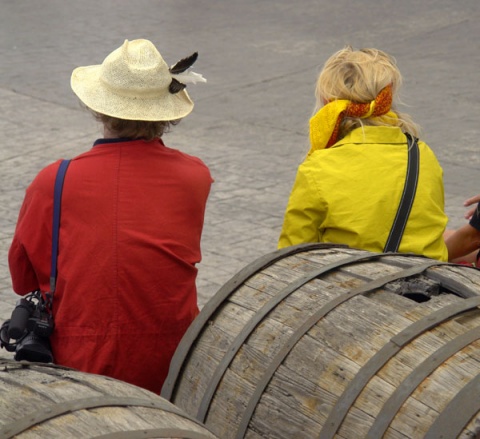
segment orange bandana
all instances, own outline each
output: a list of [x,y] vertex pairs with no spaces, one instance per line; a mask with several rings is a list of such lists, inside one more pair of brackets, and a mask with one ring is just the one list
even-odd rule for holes
[[356,103],[346,100],[335,100],[330,102],[320,109],[310,120],[310,135],[311,147],[309,154],[316,150],[321,149],[328,148],[337,142],[338,135],[341,122],[346,117],[366,118],[382,116],[387,114],[389,117],[396,118],[396,115],[390,111],[392,103],[392,85],[390,84],[380,91],[375,100],[368,103]]

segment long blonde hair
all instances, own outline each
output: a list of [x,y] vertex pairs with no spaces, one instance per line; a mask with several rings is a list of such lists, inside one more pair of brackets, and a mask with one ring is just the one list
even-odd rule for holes
[[408,114],[398,112],[396,107],[400,102],[398,92],[402,84],[402,77],[394,58],[382,51],[370,48],[355,50],[350,46],[346,47],[332,55],[326,62],[318,77],[315,91],[316,103],[314,114],[324,105],[333,100],[347,100],[357,103],[367,103],[375,99],[382,89],[392,83],[393,100],[391,110],[396,113],[398,119],[385,116],[365,118],[345,117],[340,127],[339,140],[354,129],[366,125],[399,126],[404,131],[418,137],[421,129]]

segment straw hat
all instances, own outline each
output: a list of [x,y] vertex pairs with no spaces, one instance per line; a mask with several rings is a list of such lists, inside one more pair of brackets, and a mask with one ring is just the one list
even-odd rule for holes
[[[74,92],[84,104],[96,112],[121,119],[130,120],[157,121],[168,121],[183,118],[193,110],[193,103],[185,89],[185,83],[190,82],[205,81],[202,76],[189,71],[185,76],[197,76],[191,81],[186,80],[174,74],[184,72],[196,61],[196,53],[169,68],[156,48],[150,41],[141,39],[131,41],[125,40],[124,44],[107,56],[101,65],[96,65],[76,68],[73,72],[71,78],[71,86]],[[181,68],[174,68],[181,63]]]

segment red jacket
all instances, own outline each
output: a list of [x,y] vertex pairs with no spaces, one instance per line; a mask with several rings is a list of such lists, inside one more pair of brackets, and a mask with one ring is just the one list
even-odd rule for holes
[[[117,139],[98,141],[91,150],[73,159],[67,171],[63,190],[59,246],[57,286],[53,306],[56,327],[51,339],[55,363],[88,372],[110,376],[159,393],[167,373],[171,358],[182,336],[198,312],[195,281],[197,272],[195,265],[201,260],[200,243],[206,203],[212,181],[208,168],[199,159],[166,147],[159,139],[149,142],[141,140],[129,141]],[[21,295],[37,289],[49,291],[53,196],[54,183],[59,161],[44,168],[28,187],[9,254],[9,262],[14,291]]]

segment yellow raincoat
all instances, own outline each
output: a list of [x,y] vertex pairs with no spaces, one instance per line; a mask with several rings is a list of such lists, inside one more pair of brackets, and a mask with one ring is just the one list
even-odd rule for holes
[[[294,185],[289,200],[279,241],[279,248],[310,242],[338,243],[374,252],[382,252],[397,212],[404,186],[408,159],[406,137],[398,127],[366,126],[354,130],[330,148],[317,150],[311,153],[299,167]],[[414,202],[399,249],[403,253],[414,253],[447,262],[448,254],[443,235],[447,222],[444,207],[443,172],[432,150],[423,142],[419,141],[420,158],[418,183]]]

